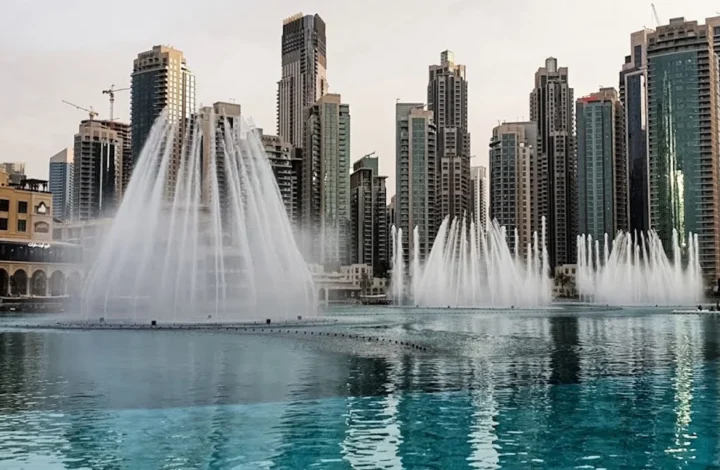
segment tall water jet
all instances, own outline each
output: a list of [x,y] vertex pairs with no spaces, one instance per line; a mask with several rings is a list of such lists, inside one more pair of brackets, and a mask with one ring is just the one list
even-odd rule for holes
[[673,231],[672,262],[667,256],[660,239],[653,230],[646,235],[620,232],[611,244],[605,234],[601,257],[599,240],[593,241],[591,236],[580,235],[577,240],[578,258],[576,281],[579,294],[583,299],[611,305],[660,305],[667,306],[694,305],[703,299],[703,279],[699,259],[698,235],[689,233],[686,249],[686,262],[683,267],[682,252],[677,231]]
[[404,302],[405,296],[405,266],[403,254],[403,240],[402,242],[403,233],[402,229],[392,226],[391,232],[392,234],[393,252],[392,265],[391,288],[391,292],[393,303],[400,305]]
[[[494,220],[486,231],[463,218],[451,220],[447,217],[442,223],[427,259],[422,263],[414,255],[410,296],[414,299],[415,304],[423,306],[481,307],[485,306],[518,307],[544,306],[551,302],[552,294],[547,253],[545,247],[540,245],[538,234],[534,233],[534,241],[522,247],[516,244],[514,253],[507,244],[506,231]],[[521,250],[526,250],[525,257],[521,257]],[[542,234],[543,243],[546,237]]]
[[179,142],[175,128],[163,114],[157,119],[136,164],[123,201],[87,278],[83,293],[83,307],[86,318],[107,318],[187,322],[197,320],[229,321],[316,313],[316,300],[312,277],[295,243],[288,218],[271,167],[255,129],[239,117],[228,119],[210,114],[210,131],[203,132],[199,119],[190,123],[187,142]]

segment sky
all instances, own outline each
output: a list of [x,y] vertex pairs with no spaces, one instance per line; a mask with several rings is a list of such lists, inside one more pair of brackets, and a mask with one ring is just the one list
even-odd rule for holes
[[[503,121],[526,120],[535,71],[551,55],[569,69],[569,80],[578,98],[605,86],[617,87],[619,71],[629,50],[630,33],[655,25],[650,3],[643,0],[512,0],[366,0],[359,2],[328,0],[172,0],[127,0],[102,4],[94,0],[3,0],[0,18],[0,161],[25,161],[28,176],[47,178],[49,157],[72,144],[79,122],[88,115],[61,102],[66,100],[83,107],[92,107],[105,119],[109,113],[109,98],[100,92],[113,84],[118,88],[129,87],[134,57],[158,44],[171,45],[183,51],[197,82],[197,106],[231,100],[242,105],[242,112],[267,133],[276,132],[276,91],[281,69],[280,41],[283,19],[296,13],[319,14],[327,24],[329,92],[341,94],[351,111],[351,152],[353,161],[375,150],[380,158],[380,173],[388,176],[388,192],[394,195],[395,101],[425,102],[429,65],[439,63],[442,50],[453,50],[457,63],[467,65],[469,120],[474,165],[487,164],[488,141],[494,126]],[[718,0],[655,0],[655,5],[662,24],[677,16],[701,22],[720,13]],[[129,120],[129,92],[116,93],[115,116],[125,121]]]

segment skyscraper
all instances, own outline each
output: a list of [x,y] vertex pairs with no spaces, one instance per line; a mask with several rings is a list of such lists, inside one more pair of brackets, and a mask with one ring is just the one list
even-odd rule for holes
[[657,231],[668,254],[672,256],[673,229],[677,231],[681,246],[686,247],[688,231],[698,235],[700,264],[708,282],[714,283],[720,271],[720,193],[718,188],[720,147],[720,73],[718,64],[720,51],[720,17],[708,18],[705,25],[679,18],[671,19],[668,25],[660,26],[648,35],[647,58],[648,68],[649,180],[650,227]]
[[179,167],[179,162],[189,120],[195,111],[195,78],[188,68],[182,52],[169,46],[155,46],[149,51],[140,53],[134,61],[133,68],[131,90],[132,152],[133,165],[138,158],[156,118],[166,109],[169,120],[177,125],[176,148],[169,170],[169,179],[172,185]]
[[472,210],[473,220],[478,227],[482,227],[484,231],[487,227],[487,194],[488,188],[487,167],[483,166],[472,166],[470,174]]
[[306,110],[305,125],[305,144],[303,148],[303,200],[302,204],[306,253],[310,260],[324,265],[335,266],[349,264],[350,256],[349,244],[350,204],[350,116],[349,105],[342,103],[340,94],[327,94]]
[[[436,148],[437,131],[433,119],[433,111],[425,110],[423,103],[396,103],[396,170],[395,225],[403,231],[403,250],[407,262],[417,249],[420,258],[425,259],[429,254],[438,229],[436,210],[437,167]],[[412,233],[417,226],[419,233],[419,246],[415,247]]]
[[120,154],[121,166],[117,168],[121,182],[120,189],[118,195],[118,203],[121,201],[130,180],[133,166],[132,149],[132,128],[129,124],[114,120],[101,120],[100,122],[106,127],[117,132],[118,137],[121,141]]
[[351,176],[351,260],[352,264],[370,264],[373,268],[373,276],[378,277],[384,276],[389,268],[388,247],[387,196],[385,181],[387,177],[378,175],[378,157],[366,156],[355,162]]
[[53,217],[60,220],[68,220],[72,219],[73,199],[73,183],[74,179],[73,170],[74,157],[73,152],[73,148],[65,148],[50,158],[49,165],[49,190],[53,194],[52,213]]
[[619,95],[624,109],[624,120],[623,124],[628,177],[628,209],[629,229],[633,232],[647,232],[649,228],[648,150],[647,144],[647,37],[650,31],[642,30],[631,35],[631,55],[626,56],[624,64],[620,73]]
[[107,121],[85,120],[80,124],[78,133],[74,138],[73,193],[73,218],[77,220],[90,220],[96,218],[113,216],[120,201],[122,186],[122,140],[117,131],[112,129]]
[[277,136],[262,134],[261,139],[263,146],[271,165],[288,217],[293,228],[296,229],[300,227],[301,219],[302,197],[302,164],[301,151]]
[[392,195],[386,211],[387,217],[388,236],[387,249],[387,258],[389,265],[393,257],[393,250],[394,246],[391,237],[391,227],[396,226],[396,196]]
[[579,234],[591,235],[596,240],[602,240],[606,233],[612,240],[618,230],[628,231],[627,172],[627,162],[625,158],[623,127],[623,108],[615,88],[601,88],[600,91],[577,100],[577,134]]
[[567,67],[558,67],[557,59],[550,57],[545,62],[545,66],[538,69],[535,75],[535,86],[530,95],[530,111],[531,121],[536,122],[538,131],[537,154],[532,170],[534,230],[540,228],[541,217],[545,216],[547,223],[547,246],[552,272],[556,266],[575,262],[577,227],[577,162],[575,152],[574,117],[574,106],[573,89],[569,87]]
[[[533,190],[531,170],[533,161],[537,159],[536,147],[537,143],[537,126],[535,122],[511,122],[502,124],[494,128],[490,144],[489,158],[490,166],[490,199],[489,210],[491,222],[496,220],[501,226],[505,226],[508,245],[513,252],[516,244],[523,255],[528,243],[532,242],[533,231],[535,230],[533,216]],[[518,240],[514,237],[517,228]]]
[[470,185],[470,135],[468,131],[467,84],[465,73],[465,65],[455,64],[453,52],[447,50],[442,52],[440,65],[430,65],[429,70],[428,97],[428,110],[432,111],[434,123],[437,127],[437,153],[438,165],[436,177],[439,179],[437,185],[438,225],[445,216],[462,217],[471,210]]
[[306,108],[314,105],[328,90],[326,74],[327,62],[325,23],[319,15],[304,15],[299,13],[284,20],[282,39],[282,76],[278,83],[277,106],[277,135],[297,148],[305,146],[304,131],[304,119]]
[[215,160],[215,176],[217,180],[217,197],[221,214],[227,214],[231,209],[229,204],[228,197],[232,197],[228,191],[228,180],[232,177],[226,173],[226,161],[225,140],[227,132],[232,132],[232,128],[239,125],[239,121],[241,117],[241,107],[238,103],[216,102],[210,107],[201,107],[197,116],[202,133],[201,147],[203,171],[202,184],[202,198],[205,205],[213,202],[213,193],[212,182],[208,175],[212,175],[211,166]]

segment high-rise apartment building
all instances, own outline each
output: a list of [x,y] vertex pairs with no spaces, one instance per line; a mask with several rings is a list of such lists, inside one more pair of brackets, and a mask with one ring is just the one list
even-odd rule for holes
[[[425,259],[429,254],[438,229],[439,218],[436,214],[437,176],[437,162],[436,145],[437,131],[433,119],[433,111],[425,110],[423,103],[396,103],[396,168],[395,225],[403,231],[403,251],[407,262],[418,249],[420,259]],[[414,246],[412,233],[417,226],[419,233],[419,246]]]
[[627,195],[629,204],[628,211],[629,229],[633,232],[647,232],[649,228],[649,208],[647,126],[647,40],[650,30],[642,30],[631,35],[631,54],[626,56],[624,64],[620,73],[619,88],[619,96],[624,108],[623,125],[623,136],[627,163],[628,183]]
[[196,117],[199,121],[200,130],[202,134],[201,149],[203,172],[202,199],[205,204],[213,204],[213,191],[210,177],[212,164],[214,159],[215,173],[217,180],[217,195],[221,213],[225,214],[232,209],[228,200],[231,196],[228,191],[228,181],[231,177],[226,170],[226,141],[226,132],[231,132],[234,127],[240,125],[241,107],[238,103],[216,102],[212,106],[202,107]]
[[487,167],[483,166],[473,166],[470,170],[471,208],[472,218],[477,227],[481,227],[485,231],[487,227],[487,198],[488,186]]
[[389,268],[388,246],[387,202],[386,177],[378,175],[378,157],[365,156],[354,164],[351,180],[351,260],[352,264],[367,264],[373,266],[373,277],[384,277]]
[[118,133],[118,137],[121,141],[121,146],[120,150],[122,166],[117,169],[120,175],[121,182],[120,193],[117,195],[119,204],[122,199],[128,186],[132,171],[133,166],[132,149],[132,129],[130,124],[117,121],[101,120],[104,126]]
[[[527,244],[532,242],[532,237],[535,230],[533,215],[533,200],[532,163],[538,156],[536,152],[537,138],[537,124],[533,122],[511,122],[502,124],[494,128],[490,143],[489,159],[490,165],[490,195],[489,212],[491,221],[497,221],[500,226],[505,226],[508,245],[513,252],[516,245],[524,256]],[[518,239],[514,237],[517,229]]]
[[260,129],[262,143],[271,165],[290,223],[294,229],[299,228],[301,223],[302,193],[302,164],[301,149],[297,149],[289,143],[274,135],[264,135]]
[[305,144],[303,148],[303,179],[302,183],[303,199],[302,203],[306,255],[310,260],[324,265],[333,266],[349,264],[350,256],[349,244],[350,212],[350,106],[342,103],[340,94],[326,94],[306,110],[305,129]]
[[394,255],[393,250],[394,249],[393,242],[391,236],[391,228],[396,225],[396,197],[394,194],[390,199],[386,212],[388,232],[387,251],[387,256],[388,262],[391,266]]
[[627,162],[625,158],[623,127],[623,108],[616,90],[612,88],[602,88],[597,92],[578,99],[576,106],[577,128],[578,192],[579,234],[591,235],[596,240],[602,240],[606,233],[612,240],[618,230],[628,231],[627,170]]
[[[169,121],[176,125],[177,131],[172,163],[168,169],[170,188],[176,178],[189,121],[195,111],[195,78],[187,66],[185,57],[182,52],[169,46],[155,46],[149,51],[140,53],[134,61],[131,88],[132,156],[133,164],[126,167],[131,168],[139,157],[156,118],[165,110]],[[129,181],[129,174],[125,180]]]
[[545,66],[539,68],[535,75],[535,86],[530,95],[530,120],[537,123],[538,139],[536,150],[537,154],[532,171],[534,228],[540,230],[541,218],[546,216],[547,244],[551,269],[559,265],[575,263],[576,252],[577,218],[577,162],[575,153],[574,104],[573,90],[569,85],[568,68],[558,66],[557,59],[550,57],[545,62]]
[[325,23],[319,15],[304,15],[300,13],[284,20],[281,43],[282,51],[282,75],[278,83],[277,106],[277,133],[280,138],[298,148],[305,146],[304,129],[304,119],[307,108],[312,106],[328,92],[328,85],[326,76],[327,60]]
[[679,18],[671,19],[668,25],[659,26],[655,31],[648,34],[647,57],[648,68],[649,188],[650,226],[658,232],[667,253],[672,256],[673,230],[677,230],[681,246],[686,247],[688,232],[697,233],[699,241],[699,260],[708,283],[714,283],[720,273],[720,195],[718,186],[720,150],[720,33],[720,17],[708,18],[705,25]]
[[73,204],[72,215],[75,220],[89,220],[101,217],[113,216],[116,209],[120,202],[122,189],[122,152],[123,144],[122,139],[117,131],[111,128],[110,121],[84,120],[79,127],[79,131],[74,137],[73,192]]
[[428,99],[427,109],[433,112],[433,119],[437,129],[437,200],[439,224],[445,216],[462,217],[471,210],[470,182],[470,135],[468,131],[467,84],[465,66],[454,63],[454,54],[447,50],[441,53],[441,64],[429,66]]
[[72,219],[73,199],[73,184],[74,178],[73,169],[74,159],[73,148],[65,148],[50,158],[49,165],[49,190],[53,194],[52,209],[52,216],[57,219],[62,220],[68,220]]

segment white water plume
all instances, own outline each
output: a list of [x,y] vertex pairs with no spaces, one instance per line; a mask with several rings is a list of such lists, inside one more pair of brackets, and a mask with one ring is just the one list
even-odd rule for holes
[[599,240],[593,240],[592,236],[580,235],[577,240],[578,256],[576,283],[580,297],[599,303],[613,305],[655,305],[670,306],[695,305],[703,299],[703,281],[699,258],[698,235],[689,234],[686,249],[686,263],[683,267],[682,252],[677,231],[673,231],[672,262],[667,256],[660,239],[654,231],[644,234],[634,235],[621,231],[611,244],[606,233],[602,246]]
[[[229,119],[210,115],[212,131],[204,136],[199,121],[189,125],[185,142],[179,142],[177,129],[163,114],[156,121],[136,164],[124,198],[86,282],[83,294],[84,315],[89,319],[101,317],[138,321],[151,320],[181,322],[200,320],[229,321],[262,318],[277,318],[316,313],[316,300],[312,277],[295,243],[288,218],[269,162],[256,131],[241,118]],[[209,145],[203,145],[204,139],[209,139]]]
[[391,295],[392,299],[395,304],[401,304],[404,302],[405,290],[405,265],[403,255],[403,245],[402,240],[403,232],[401,228],[398,228],[393,225],[391,231],[392,234],[393,252],[392,275],[391,280]]
[[[421,262],[417,253],[412,254],[411,284],[402,295],[415,305],[438,307],[530,307],[548,305],[552,299],[552,293],[548,257],[545,240],[545,219],[542,220],[542,234],[540,240],[537,231],[525,248],[524,260],[516,241],[513,252],[508,245],[505,228],[493,221],[485,231],[467,218],[446,219],[442,223],[427,259]],[[404,255],[396,250],[394,255],[395,264],[400,264]],[[416,227],[414,234],[416,241],[414,246],[418,246]],[[517,230],[514,239],[518,240]]]

